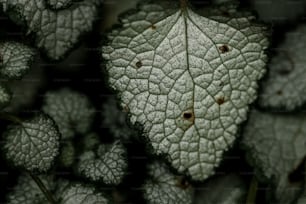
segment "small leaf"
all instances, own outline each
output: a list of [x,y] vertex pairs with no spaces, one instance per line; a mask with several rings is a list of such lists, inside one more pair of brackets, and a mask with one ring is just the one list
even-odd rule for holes
[[95,111],[93,107],[85,95],[83,95],[69,89],[60,89],[62,90],[51,92],[46,92],[44,99],[44,104],[42,108],[44,112],[51,116],[55,121],[59,127],[63,139],[68,139],[73,137],[77,133],[84,134],[89,131],[93,118]]
[[102,181],[106,184],[113,184],[117,185],[121,182],[125,173],[127,169],[127,164],[126,153],[124,147],[118,142],[116,142],[112,145],[100,145],[96,153],[92,151],[88,151],[82,154],[78,166],[78,172],[85,177],[93,181]]
[[281,108],[288,110],[293,110],[298,107],[302,106],[306,101],[306,85],[305,81],[306,73],[305,71],[306,67],[306,59],[304,55],[303,51],[306,47],[306,25],[299,25],[296,29],[292,31],[287,33],[285,40],[277,49],[276,56],[273,57],[269,65],[269,78],[262,83],[262,91],[259,99],[259,104],[264,107]]
[[61,193],[60,191],[61,195],[59,204],[107,204],[109,203],[107,199],[100,193],[96,191],[93,187],[84,186],[81,184],[74,184],[67,187]]
[[20,24],[21,21],[26,27],[28,33],[34,33],[36,37],[35,40],[36,46],[42,49],[50,59],[58,60],[64,57],[75,45],[83,34],[91,31],[93,22],[97,15],[98,10],[97,6],[103,1],[99,0],[84,0],[75,5],[63,10],[56,11],[48,9],[45,0],[0,0],[0,5],[2,5],[5,11],[15,23]]
[[54,159],[59,153],[59,142],[60,134],[58,130],[56,125],[52,119],[47,116],[43,114],[39,114],[30,120],[25,121],[18,124],[10,125],[4,133],[4,147],[6,158],[10,161],[16,166],[21,167],[29,171],[35,171],[44,172],[48,170],[53,163]]
[[109,40],[108,44],[102,47],[103,57],[107,60],[106,69],[108,73],[110,86],[121,94],[121,107],[129,110],[131,123],[143,125],[144,134],[150,142],[155,154],[165,154],[172,165],[181,173],[187,173],[195,180],[203,180],[214,173],[214,168],[219,165],[224,151],[231,147],[237,135],[238,127],[247,117],[248,105],[254,101],[257,96],[257,81],[264,75],[267,58],[265,52],[268,42],[264,26],[256,24],[251,21],[254,17],[249,14],[245,16],[238,13],[232,17],[219,15],[213,12],[208,16],[200,16],[189,8],[180,7],[171,2],[166,6],[154,4],[141,4],[137,12],[130,13],[121,19],[123,26],[112,31],[108,36]]
[[0,44],[0,54],[1,58],[0,75],[3,77],[7,77],[11,79],[19,79],[27,72],[30,67],[30,66],[34,59],[35,53],[35,51],[31,48],[20,43],[12,42],[6,42]]
[[256,111],[252,111],[243,133],[242,146],[246,151],[248,160],[255,169],[256,171],[257,178],[264,182],[270,181],[273,191],[270,195],[273,193],[272,200],[277,203],[291,203],[296,197],[301,190],[303,182],[292,179],[292,175],[299,172],[299,166],[304,164],[304,159],[306,155],[306,117],[302,114],[294,115],[279,113],[267,113]]
[[147,200],[149,204],[171,204],[169,203],[178,204],[190,204],[193,202],[193,198],[194,190],[188,182],[183,176],[177,176],[171,173],[168,168],[164,163],[154,162],[149,167],[149,174],[152,178],[147,180],[143,186],[145,199]]
[[[18,183],[8,195],[7,198],[8,201],[7,204],[37,204],[48,203],[47,199],[33,179],[27,175],[21,175],[18,179]],[[55,184],[52,177],[48,176],[39,176],[40,179],[45,186],[49,190],[53,189],[55,185]]]

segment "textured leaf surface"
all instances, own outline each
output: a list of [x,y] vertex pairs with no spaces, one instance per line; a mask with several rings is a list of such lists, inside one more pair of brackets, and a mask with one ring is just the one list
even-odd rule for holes
[[46,5],[46,0],[0,0],[0,4],[4,8],[4,12],[8,13],[12,19],[17,23],[24,22],[27,29],[28,33],[34,33],[36,37],[36,45],[44,51],[49,58],[57,60],[61,58],[70,50],[71,50],[78,41],[81,35],[92,30],[92,25],[97,13],[97,5],[100,4],[100,0],[84,0],[73,6],[67,9],[56,11],[48,9]]
[[88,151],[82,154],[79,160],[78,171],[84,176],[89,179],[93,181],[102,181],[107,184],[118,184],[121,182],[127,168],[127,164],[126,153],[124,147],[118,142],[116,142],[112,145],[100,145],[96,153],[93,151]]
[[46,92],[44,99],[43,111],[52,117],[55,121],[59,127],[63,139],[71,138],[77,133],[86,133],[89,129],[93,119],[94,113],[94,109],[93,107],[85,95],[83,95],[69,89],[60,89],[62,90],[51,92]]
[[[32,178],[27,175],[21,175],[18,179],[18,183],[8,195],[7,198],[7,204],[37,204],[48,203],[44,195]],[[48,190],[51,190],[54,186],[55,185],[51,177],[43,176],[39,176],[40,179]]]
[[235,174],[229,174],[224,176],[220,176],[213,178],[207,182],[196,187],[195,198],[195,204],[240,204],[245,203],[246,197],[247,187],[242,178]]
[[9,91],[4,85],[0,84],[0,108],[2,108],[7,105],[10,101],[11,99],[11,95]]
[[66,8],[72,4],[73,0],[46,0],[49,6],[53,9],[62,9]]
[[34,59],[35,53],[35,51],[31,48],[22,44],[14,42],[6,42],[0,44],[0,53],[1,59],[0,74],[2,77],[6,77],[14,79],[19,79],[30,67],[31,63]]
[[32,171],[37,170],[41,172],[43,171],[47,171],[51,166],[55,157],[59,154],[59,140],[60,134],[53,120],[47,116],[42,114],[39,114],[30,120],[19,123],[21,124],[12,125],[8,127],[4,134],[4,141],[5,139],[4,150],[5,150],[7,159],[12,162],[16,166],[21,167],[27,170]]
[[109,203],[107,199],[100,193],[96,192],[94,188],[81,185],[82,184],[75,184],[66,188],[62,193],[60,204],[105,204]]
[[231,18],[221,16],[205,17],[200,16],[188,8],[181,10],[173,4],[167,9],[160,6],[161,5],[141,5],[139,11],[123,18],[123,28],[114,30],[108,35],[109,43],[102,48],[103,56],[107,61],[106,66],[108,73],[110,86],[120,93],[122,107],[129,110],[132,124],[138,123],[143,125],[145,135],[147,136],[157,154],[166,154],[170,162],[180,172],[186,172],[196,180],[203,180],[213,173],[214,169],[220,162],[223,152],[231,146],[236,136],[238,125],[245,120],[249,104],[256,98],[257,81],[262,77],[265,71],[266,56],[264,52],[268,44],[263,27],[251,23],[252,16],[238,16]]
[[152,178],[147,180],[143,187],[144,189],[145,198],[149,204],[191,204],[193,200],[193,194],[194,190],[182,176],[177,176],[171,173],[165,164],[156,162],[149,165],[149,174]]
[[285,40],[277,49],[277,54],[271,60],[269,67],[269,78],[262,85],[262,90],[259,101],[260,105],[265,107],[284,108],[288,110],[293,110],[293,109],[302,105],[306,102],[306,85],[305,81],[306,75],[305,69],[306,71],[306,59],[304,53],[300,51],[306,48],[306,25],[301,25],[294,30],[286,34]]
[[275,203],[289,203],[293,201],[302,188],[301,183],[293,181],[290,181],[290,174],[297,170],[306,155],[306,116],[301,114],[296,115],[264,113],[256,111],[252,111],[248,122],[245,128],[243,135],[242,145],[247,152],[247,156],[252,165],[255,167],[258,178],[263,178],[263,176],[271,181],[274,191]]

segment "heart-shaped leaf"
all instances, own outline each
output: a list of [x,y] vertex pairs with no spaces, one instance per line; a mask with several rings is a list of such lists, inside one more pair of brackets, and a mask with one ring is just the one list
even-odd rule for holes
[[42,114],[38,114],[33,118],[29,120],[10,125],[4,133],[4,148],[7,159],[12,162],[16,166],[21,167],[29,171],[36,171],[43,172],[49,170],[49,169],[53,163],[54,159],[59,153],[59,144],[60,134],[58,130],[56,125],[52,119],[46,115]]
[[82,154],[79,159],[78,170],[80,174],[93,181],[102,181],[107,184],[118,184],[121,182],[127,168],[126,153],[124,147],[118,141],[111,145],[100,145],[96,152],[92,151],[87,151]]
[[255,18],[248,13],[221,16],[213,12],[206,16],[200,16],[182,3],[181,7],[172,2],[158,5],[154,4],[142,4],[136,12],[128,14],[120,20],[123,24],[122,28],[114,29],[108,36],[109,40],[108,44],[102,47],[103,57],[107,60],[106,67],[109,77],[109,84],[121,95],[121,106],[130,112],[130,119],[133,124],[138,123],[143,126],[144,135],[147,136],[156,154],[165,154],[174,167],[180,172],[185,172],[189,174],[196,180],[203,180],[213,173],[215,168],[221,161],[223,152],[229,148],[235,140],[239,124],[247,118],[248,105],[257,97],[257,81],[264,75],[267,58],[265,50],[269,44],[263,26],[251,22]]

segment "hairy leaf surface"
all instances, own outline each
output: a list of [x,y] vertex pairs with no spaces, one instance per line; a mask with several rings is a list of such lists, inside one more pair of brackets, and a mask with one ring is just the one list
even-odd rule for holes
[[63,58],[65,54],[73,48],[83,34],[90,31],[94,20],[97,14],[97,7],[101,2],[101,0],[84,0],[75,5],[63,10],[56,11],[48,8],[46,4],[46,0],[0,0],[0,5],[2,5],[4,11],[18,24],[23,23],[26,27],[28,33],[34,33],[35,37],[36,46],[43,50],[49,58],[56,60]]
[[245,16],[238,13],[232,17],[222,16],[212,13],[208,16],[200,16],[189,8],[180,7],[173,4],[164,6],[152,4],[142,4],[137,12],[124,16],[121,20],[123,24],[123,28],[115,29],[108,35],[109,43],[102,48],[103,56],[107,61],[106,66],[108,73],[110,86],[119,92],[121,99],[121,106],[130,112],[130,119],[133,124],[138,123],[143,126],[144,134],[149,140],[156,154],[165,154],[174,167],[180,172],[185,172],[190,175],[196,180],[203,180],[213,173],[215,167],[219,165],[223,152],[229,148],[235,140],[239,124],[247,118],[248,105],[257,97],[257,82],[264,74],[267,57],[265,53],[268,43],[263,26],[252,23],[254,17],[249,14]]
[[59,140],[60,134],[54,121],[49,117],[43,114],[39,114],[30,120],[11,125],[4,133],[4,137],[5,141],[4,148],[7,159],[12,162],[16,166],[21,167],[29,171],[37,171],[41,172],[49,170],[49,169],[53,163],[54,159],[59,153]]
[[149,175],[152,177],[146,181],[143,187],[144,191],[144,196],[146,200],[147,200],[149,204],[191,204],[193,201],[193,197],[194,191],[192,187],[184,177],[171,173],[168,168],[164,163],[154,162],[149,167]]

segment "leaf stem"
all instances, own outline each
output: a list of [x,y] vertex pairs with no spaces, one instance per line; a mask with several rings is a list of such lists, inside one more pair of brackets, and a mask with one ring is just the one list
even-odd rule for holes
[[15,123],[22,124],[22,120],[16,116],[13,115],[6,112],[0,112],[0,119],[8,121]]
[[35,182],[40,189],[43,193],[47,199],[51,204],[56,204],[56,202],[52,194],[51,193],[45,186],[41,180],[38,176],[30,172],[28,172],[31,177]]
[[256,178],[254,175],[251,181],[247,197],[246,204],[255,204],[256,200],[257,191],[258,187],[258,183]]

